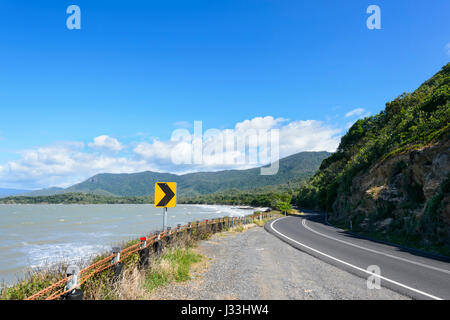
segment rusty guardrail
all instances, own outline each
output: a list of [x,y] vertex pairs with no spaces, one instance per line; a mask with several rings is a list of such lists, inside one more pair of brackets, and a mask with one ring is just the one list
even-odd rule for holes
[[139,265],[142,267],[147,267],[149,260],[150,249],[152,246],[155,253],[161,253],[163,246],[162,239],[167,238],[167,243],[170,243],[172,236],[185,232],[192,238],[193,230],[205,227],[209,233],[215,233],[220,232],[226,228],[231,228],[240,225],[253,223],[255,219],[264,219],[273,218],[273,214],[263,212],[240,217],[230,217],[216,218],[211,220],[207,219],[200,221],[191,222],[182,226],[179,224],[174,230],[169,227],[165,230],[160,232],[156,232],[153,236],[140,238],[140,242],[129,246],[123,249],[114,246],[112,254],[80,270],[77,265],[72,265],[67,268],[67,276],[44,289],[29,296],[24,300],[53,300],[57,299],[76,300],[81,300],[83,297],[83,292],[80,288],[82,284],[86,283],[91,277],[108,269],[113,268],[114,272],[114,277],[119,277],[121,273],[124,261],[134,253],[139,252]]

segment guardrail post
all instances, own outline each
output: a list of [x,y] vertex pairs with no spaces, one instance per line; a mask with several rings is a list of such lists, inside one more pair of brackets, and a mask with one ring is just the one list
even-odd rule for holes
[[72,290],[62,296],[61,295],[61,299],[68,300],[82,300],[83,298],[83,292],[79,287],[79,283],[80,269],[78,266],[74,265],[70,265],[67,269],[66,271],[66,275],[71,277],[67,282],[64,291],[70,290]]
[[216,219],[213,219],[212,222],[212,227],[213,233],[217,233],[217,224]]
[[157,235],[153,244],[154,252],[158,255],[160,255],[162,251],[162,244],[160,231],[156,231],[155,234],[156,235]]
[[199,221],[197,221],[199,220],[195,221],[195,228],[196,230],[195,239],[198,239],[199,233]]
[[167,230],[166,243],[169,244],[172,242],[172,238],[171,227],[167,227]]
[[139,267],[142,268],[147,267],[149,263],[149,249],[147,246],[147,241],[146,237],[141,237],[140,240],[141,240],[141,244],[139,252]]
[[119,278],[122,272],[123,268],[123,264],[124,263],[120,262],[120,256],[121,248],[119,247],[113,247],[112,249],[112,253],[117,255],[114,256],[112,263],[114,263],[113,268],[114,275],[113,276],[113,281],[117,281]]
[[175,236],[177,237],[175,238],[178,238],[182,235],[180,234],[181,230],[181,224],[177,224],[176,231],[174,232],[176,232]]
[[187,231],[189,239],[190,241],[192,237],[192,223],[190,222],[188,222],[188,226]]

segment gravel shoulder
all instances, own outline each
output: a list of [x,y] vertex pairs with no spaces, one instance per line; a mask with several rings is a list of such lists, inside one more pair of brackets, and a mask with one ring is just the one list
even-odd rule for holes
[[373,300],[384,299],[389,300],[410,299],[386,288],[376,289],[367,289],[366,280],[339,269],[292,247],[267,232],[263,228],[254,226],[241,233],[232,233],[228,232],[214,235],[211,239],[200,242],[196,250],[207,257],[206,263],[201,263],[192,270],[192,280],[182,283],[173,283],[158,289],[151,294],[151,299],[210,300],[220,299],[227,300],[261,300],[268,299],[320,300],[324,299],[341,300],[354,299]]

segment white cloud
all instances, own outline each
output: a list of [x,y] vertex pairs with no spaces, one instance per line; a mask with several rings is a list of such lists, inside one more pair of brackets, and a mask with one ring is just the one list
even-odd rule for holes
[[[182,173],[200,171],[214,171],[224,169],[240,169],[249,168],[265,164],[276,159],[265,158],[260,155],[271,148],[266,146],[268,138],[263,135],[274,129],[278,130],[279,136],[279,157],[282,158],[301,151],[335,151],[340,141],[339,131],[317,120],[294,121],[268,116],[266,117],[257,117],[239,122],[232,129],[216,130],[203,130],[203,159],[202,163],[185,164],[183,160],[192,157],[193,143],[193,130],[179,129],[174,133],[185,133],[185,142],[155,139],[145,142],[130,142],[129,147],[134,145],[133,152],[119,154],[104,154],[92,151],[81,142],[67,142],[20,151],[21,159],[10,161],[0,166],[0,179],[3,187],[40,188],[54,186],[66,187],[84,180],[97,173],[131,173],[149,170],[163,172]],[[104,135],[95,138],[93,142],[88,144],[89,148],[94,148],[117,152],[125,148],[117,139]],[[227,149],[224,141],[230,141],[239,145],[247,144],[245,149],[235,147]],[[249,140],[249,132],[259,134],[255,141],[251,135]],[[260,157],[253,157],[258,149]],[[218,140],[217,136],[224,138],[226,140]],[[248,145],[250,140],[254,143]],[[233,136],[232,140],[227,139]]]
[[347,130],[359,119],[361,119],[370,116],[370,112],[365,110],[364,108],[357,108],[345,114],[346,119],[347,118],[352,118],[350,119],[351,121],[346,122],[345,129]]
[[95,137],[93,143],[89,143],[88,146],[92,148],[104,149],[109,150],[114,152],[118,152],[123,149],[123,147],[120,142],[116,139],[108,136],[109,135],[100,135],[102,136]]
[[155,139],[152,143],[143,142],[138,144],[134,149],[134,153],[140,156],[144,159],[151,160],[161,159],[162,160],[166,159],[170,159],[171,155],[171,152],[173,145],[170,141],[164,142]]
[[235,126],[235,130],[240,131],[252,129],[269,129],[274,128],[279,124],[286,121],[286,119],[282,118],[276,118],[276,119],[271,116],[267,116],[265,117],[256,117],[250,120],[245,120],[242,122],[237,123]]
[[336,149],[340,141],[340,136],[338,136],[340,130],[329,127],[319,121],[313,120],[307,120],[305,121],[295,121],[283,126],[280,130],[280,156],[283,157],[302,151],[325,151],[334,152]]
[[361,108],[357,108],[345,114],[345,117],[359,116],[363,114],[365,111],[365,109]]
[[186,130],[184,141],[165,141],[155,140],[150,143],[144,142],[137,145],[133,151],[140,158],[152,163],[165,170],[181,173],[197,171],[214,170],[237,168],[241,169],[253,167],[277,160],[265,157],[272,148],[268,142],[270,131],[277,128],[279,135],[279,157],[285,157],[301,151],[335,151],[340,141],[339,134],[341,130],[331,128],[319,121],[312,120],[288,122],[285,118],[259,117],[237,123],[233,129],[226,129],[222,130],[210,129],[203,132],[201,163],[195,163],[193,140],[193,133]]
[[70,143],[62,143],[28,150],[24,150],[19,153],[22,157],[18,160],[8,162],[0,167],[0,180],[4,186],[17,187],[38,188],[54,186],[65,187],[81,181],[95,174],[103,172],[119,173],[122,172],[132,172],[155,169],[149,166],[145,161],[141,161],[130,159],[123,157],[110,157],[88,153],[83,151],[84,147],[83,143],[74,142]]

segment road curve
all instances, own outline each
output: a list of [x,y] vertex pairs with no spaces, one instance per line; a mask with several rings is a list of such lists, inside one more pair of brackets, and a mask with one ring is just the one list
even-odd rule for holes
[[381,274],[377,276],[380,280],[381,285],[416,299],[450,300],[450,259],[442,257],[425,254],[418,251],[374,241],[353,235],[347,232],[324,223],[324,215],[312,213],[302,216],[288,216],[266,223],[265,229],[287,243],[318,258],[364,278],[375,275],[366,269],[370,266],[378,266]]

